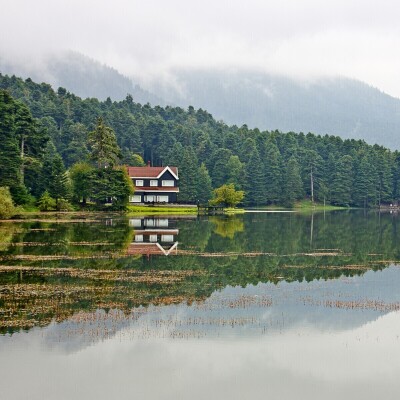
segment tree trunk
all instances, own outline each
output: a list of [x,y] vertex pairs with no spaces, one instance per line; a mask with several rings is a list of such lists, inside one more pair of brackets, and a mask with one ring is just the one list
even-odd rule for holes
[[21,184],[24,185],[24,136],[22,136],[21,141],[21,149],[20,153],[21,161],[20,172],[20,176]]

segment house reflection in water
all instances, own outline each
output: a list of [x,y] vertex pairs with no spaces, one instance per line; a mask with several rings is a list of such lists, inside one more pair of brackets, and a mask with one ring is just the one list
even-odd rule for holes
[[129,224],[135,231],[133,242],[129,245],[128,254],[133,255],[141,254],[149,256],[152,255],[166,255],[177,254],[178,243],[176,240],[179,230],[170,226],[170,221],[166,218],[137,218],[129,220]]

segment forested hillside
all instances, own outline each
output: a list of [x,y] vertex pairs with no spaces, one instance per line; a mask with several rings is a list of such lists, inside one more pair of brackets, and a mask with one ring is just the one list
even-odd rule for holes
[[241,70],[236,71],[207,69],[201,70],[182,69],[170,72],[172,78],[168,81],[163,80],[155,81],[148,89],[162,97],[170,104],[182,106],[191,105],[205,109],[212,113],[216,119],[223,119],[226,123],[241,125],[245,123],[250,127],[257,127],[261,129],[304,132],[316,132],[320,134],[331,134],[350,139],[363,139],[371,145],[377,143],[393,150],[400,149],[400,99],[391,96],[363,82],[343,77],[330,77],[306,80],[260,72]]
[[[87,159],[89,154],[88,133],[95,128],[99,117],[114,130],[123,155],[119,163],[134,165],[138,162],[137,154],[141,155],[144,161],[151,161],[152,165],[175,165],[179,167],[180,181],[180,202],[206,201],[210,198],[211,184],[214,189],[225,183],[233,183],[237,188],[246,191],[245,201],[246,205],[281,204],[291,206],[296,201],[313,195],[315,200],[338,205],[375,206],[382,202],[391,202],[400,199],[400,155],[380,146],[371,146],[360,140],[345,140],[334,136],[273,132],[227,125],[214,119],[211,114],[201,109],[140,105],[128,95],[124,101],[113,102],[109,99],[103,102],[96,99],[82,99],[60,87],[56,92],[47,83],[37,84],[32,81],[0,75],[0,88],[9,92],[13,98],[25,104],[38,121],[35,131],[49,136],[49,140],[38,163],[43,166],[50,153],[53,160],[60,154],[65,168]],[[43,189],[25,179],[25,184],[35,196],[40,196]],[[36,166],[36,175],[40,176],[42,167]],[[3,146],[0,151],[9,151]],[[7,132],[1,131],[2,137]]]

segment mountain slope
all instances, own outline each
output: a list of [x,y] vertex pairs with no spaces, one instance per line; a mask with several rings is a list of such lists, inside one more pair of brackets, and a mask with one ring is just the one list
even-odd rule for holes
[[30,78],[35,81],[45,82],[49,83],[56,89],[61,86],[83,98],[92,97],[104,100],[109,97],[113,100],[121,100],[125,98],[127,94],[131,94],[135,102],[143,104],[150,103],[154,105],[164,103],[161,99],[144,90],[138,85],[133,83],[131,79],[121,74],[113,68],[109,67],[79,53],[73,52],[64,52],[57,55],[54,54],[46,56],[33,63],[23,63],[19,61],[12,61],[0,57],[0,72],[4,74],[20,76],[26,78]]
[[344,78],[321,79],[311,82],[302,82],[281,76],[246,71],[176,70],[175,75],[180,87],[176,90],[163,82],[156,82],[148,89],[157,93],[169,102],[183,106],[192,105],[196,108],[205,108],[218,119],[223,119],[227,124],[246,125],[270,130],[312,132],[337,135],[346,138],[363,139],[372,144],[377,143],[395,149],[400,149],[400,100],[392,97],[362,82]]

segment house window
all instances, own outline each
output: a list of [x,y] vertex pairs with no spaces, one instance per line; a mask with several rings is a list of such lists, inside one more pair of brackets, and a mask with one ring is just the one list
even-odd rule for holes
[[141,219],[130,219],[129,222],[129,226],[134,227],[141,227]]
[[151,187],[155,187],[158,186],[158,181],[156,180],[150,180],[150,185]]
[[172,180],[163,180],[162,182],[162,186],[169,187],[173,187],[174,185],[174,181]]
[[135,235],[135,242],[143,242],[143,235]]
[[158,202],[163,202],[167,203],[169,202],[169,198],[168,195],[160,195],[162,196],[158,196]]
[[130,202],[139,203],[141,202],[141,195],[135,195],[133,196],[129,196],[129,200]]
[[157,242],[157,234],[151,234],[153,235],[149,235],[149,241],[152,242]]
[[142,187],[143,185],[143,180],[136,180],[136,181],[135,185],[138,186]]
[[161,235],[161,241],[164,242],[172,242],[174,241],[174,237],[173,235],[165,234],[166,235]]
[[146,196],[145,197],[145,202],[151,202],[155,201],[155,196],[153,195],[148,195]]

